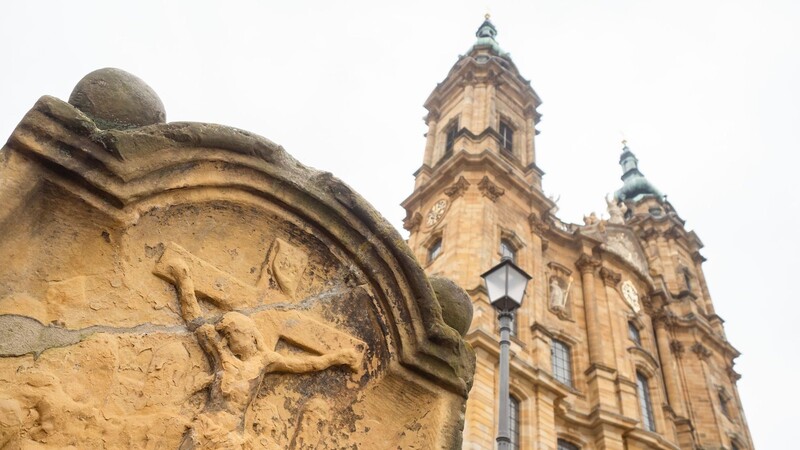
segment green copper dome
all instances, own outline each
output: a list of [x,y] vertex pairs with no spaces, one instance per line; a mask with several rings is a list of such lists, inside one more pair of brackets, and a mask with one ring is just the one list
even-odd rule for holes
[[497,30],[489,19],[488,14],[485,20],[476,32],[477,41],[473,45],[470,51],[480,48],[488,48],[495,54],[499,56],[508,57],[508,54],[501,49],[495,38],[497,34]]
[[630,149],[625,144],[620,158],[620,162],[623,172],[622,178],[623,186],[615,193],[615,197],[621,201],[632,200],[636,202],[648,196],[662,198],[663,194],[649,181],[644,176],[638,169],[638,160]]

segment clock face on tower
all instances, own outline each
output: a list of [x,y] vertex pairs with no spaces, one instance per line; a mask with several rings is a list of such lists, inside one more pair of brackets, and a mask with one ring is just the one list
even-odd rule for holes
[[638,293],[632,283],[628,279],[622,284],[621,288],[623,296],[626,301],[637,314],[641,308],[639,301]]
[[449,202],[445,199],[441,199],[435,203],[427,214],[426,221],[427,226],[432,226],[439,222],[444,215],[446,211]]

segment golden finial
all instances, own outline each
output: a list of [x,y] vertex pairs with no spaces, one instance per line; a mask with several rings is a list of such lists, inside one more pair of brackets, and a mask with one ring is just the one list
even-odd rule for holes
[[487,12],[484,17],[485,17],[486,20],[489,20],[490,18],[490,13]]
[[622,141],[623,146],[627,147],[625,146],[627,146],[627,141],[628,140],[624,139]]

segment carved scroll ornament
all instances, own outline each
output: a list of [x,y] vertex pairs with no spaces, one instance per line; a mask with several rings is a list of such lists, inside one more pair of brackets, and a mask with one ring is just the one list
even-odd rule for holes
[[496,202],[499,197],[505,194],[505,189],[498,186],[492,181],[490,180],[488,176],[484,176],[478,185],[478,188],[485,197],[489,198],[492,202]]

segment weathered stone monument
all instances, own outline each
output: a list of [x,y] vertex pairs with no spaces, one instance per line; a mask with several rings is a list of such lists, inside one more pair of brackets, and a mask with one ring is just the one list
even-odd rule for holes
[[474,369],[474,355],[462,338],[471,320],[471,304],[464,291],[445,279],[428,279],[397,232],[352,190],[329,174],[304,167],[274,143],[238,129],[202,123],[165,123],[166,113],[156,94],[139,79],[116,69],[103,69],[87,75],[76,87],[68,103],[47,96],[40,99],[20,123],[0,153],[0,449],[130,448],[147,449],[459,449],[463,412]]

